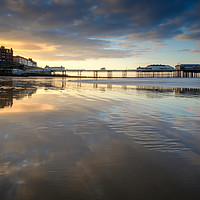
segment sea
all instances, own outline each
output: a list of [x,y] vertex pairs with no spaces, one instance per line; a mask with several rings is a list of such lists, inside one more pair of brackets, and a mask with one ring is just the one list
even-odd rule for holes
[[143,200],[200,200],[200,78],[116,78],[86,79],[62,77],[0,77],[0,200]]

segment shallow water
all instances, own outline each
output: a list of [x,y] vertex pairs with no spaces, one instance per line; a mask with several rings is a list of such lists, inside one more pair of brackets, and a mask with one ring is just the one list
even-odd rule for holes
[[19,200],[40,199],[48,200],[55,199],[96,199],[200,199],[200,194],[200,102],[200,79],[136,79],[120,80],[109,79],[72,82],[72,80],[59,78],[37,78],[0,78],[0,196],[1,200],[15,199]]

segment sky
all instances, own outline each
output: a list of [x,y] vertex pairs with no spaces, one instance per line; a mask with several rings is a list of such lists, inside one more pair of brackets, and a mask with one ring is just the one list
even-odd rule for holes
[[174,66],[180,63],[200,63],[200,0],[0,0],[0,44],[14,50],[14,55],[18,55],[33,58],[42,68],[46,65],[52,66],[63,66],[67,69],[97,69],[103,67],[110,69],[134,69],[140,66],[145,66],[149,64],[166,64]]

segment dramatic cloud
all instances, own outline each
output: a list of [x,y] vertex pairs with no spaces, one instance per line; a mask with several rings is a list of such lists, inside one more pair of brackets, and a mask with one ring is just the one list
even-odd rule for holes
[[195,30],[191,32],[186,34],[181,34],[177,36],[177,39],[182,40],[195,40],[199,41],[200,39],[200,30]]
[[[160,44],[167,39],[175,38],[179,40],[200,40],[200,15],[199,11],[200,5],[197,0],[173,0],[169,1],[151,0],[51,0],[0,0],[0,41],[14,44],[13,48],[16,47],[18,52],[23,50],[27,56],[28,52],[37,59],[44,60],[81,60],[93,58],[95,59],[102,58],[121,58],[139,55],[142,53],[148,53],[149,48],[138,49],[138,42],[152,42],[156,44]],[[18,44],[12,43],[17,41]]]

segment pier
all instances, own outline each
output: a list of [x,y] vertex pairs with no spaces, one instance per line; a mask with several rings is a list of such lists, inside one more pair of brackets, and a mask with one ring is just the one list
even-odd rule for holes
[[[196,70],[134,70],[136,69],[130,70],[95,70],[75,69],[64,69],[62,70],[54,70],[48,71],[50,72],[46,74],[41,72],[42,73],[26,73],[21,76],[54,76],[65,77],[84,78],[199,78],[200,76],[200,69]],[[0,68],[0,75],[3,76],[11,76],[14,74],[13,73],[12,69],[6,68]]]
[[67,69],[65,70],[54,70],[50,73],[53,75],[60,74],[61,76],[65,76],[81,78],[196,78],[200,77],[200,70],[94,70],[74,69]]

